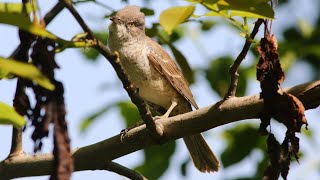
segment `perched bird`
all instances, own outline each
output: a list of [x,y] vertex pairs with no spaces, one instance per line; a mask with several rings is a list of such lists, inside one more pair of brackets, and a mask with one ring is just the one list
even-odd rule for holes
[[[157,43],[145,34],[145,15],[141,12],[139,6],[126,6],[109,19],[113,22],[109,25],[109,37],[108,44],[111,50],[119,53],[121,63],[130,80],[139,90],[139,95],[146,101],[160,106],[167,110],[163,117],[173,116],[192,111],[191,105],[198,109],[198,107],[195,101],[188,84],[174,61],[166,51]],[[213,172],[219,170],[219,161],[209,147],[201,134],[188,136],[183,138],[195,166],[202,172]]]

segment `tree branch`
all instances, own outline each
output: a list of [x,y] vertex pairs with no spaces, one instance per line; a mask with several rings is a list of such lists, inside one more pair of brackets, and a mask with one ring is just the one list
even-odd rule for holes
[[[233,97],[210,106],[194,111],[165,119],[160,119],[156,121],[163,126],[165,140],[168,141],[180,138],[189,135],[203,132],[222,125],[247,119],[254,119],[259,117],[259,113],[263,108],[263,101],[259,95],[242,97]],[[141,125],[128,131],[121,139],[121,134],[115,136],[100,142],[74,150],[73,156],[75,161],[75,171],[91,170],[96,169],[101,169],[107,162],[147,147],[155,143],[149,135],[145,125]],[[25,155],[10,157],[0,163],[0,174],[5,178],[11,178],[31,176],[49,175],[52,168],[52,162],[53,158],[52,154],[44,154],[42,155]],[[306,110],[318,107],[320,104],[320,80],[308,83],[285,89],[285,91],[294,95],[301,100],[304,105]]]
[[89,27],[84,21],[80,15],[76,10],[73,5],[71,0],[58,0],[63,3],[66,8],[67,8],[77,21],[84,31],[88,33],[89,40],[90,39],[96,40],[95,39],[97,38],[95,38],[93,33]]
[[126,177],[130,179],[137,180],[144,180],[148,179],[146,178],[140,174],[135,171],[121,165],[114,162],[107,162],[104,168],[103,169],[114,172],[118,174]]
[[22,129],[20,128],[14,128],[13,126],[12,131],[12,139],[10,153],[9,157],[10,156],[17,156],[23,153],[22,142]]
[[246,39],[244,46],[242,50],[232,65],[229,69],[230,81],[230,85],[227,94],[225,95],[225,99],[232,97],[235,97],[238,81],[239,73],[238,75],[238,70],[241,63],[246,56],[252,43],[254,38],[258,32],[260,26],[264,20],[262,19],[258,19],[255,23],[255,25],[250,35],[250,39]]

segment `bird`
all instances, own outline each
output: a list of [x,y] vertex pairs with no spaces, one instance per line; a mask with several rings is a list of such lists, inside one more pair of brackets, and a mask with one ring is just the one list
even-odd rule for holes
[[[192,106],[197,109],[199,108],[193,96],[188,84],[179,68],[175,62],[161,45],[146,35],[145,30],[145,15],[140,10],[140,6],[128,5],[121,9],[114,15],[110,17],[111,23],[109,29],[108,45],[111,51],[118,53],[120,60],[122,66],[129,79],[138,90],[139,96],[147,102],[160,106],[167,111],[161,118],[165,118],[186,113],[192,111]],[[201,134],[194,134],[183,138],[195,167],[202,172],[217,172],[220,166],[219,161]]]

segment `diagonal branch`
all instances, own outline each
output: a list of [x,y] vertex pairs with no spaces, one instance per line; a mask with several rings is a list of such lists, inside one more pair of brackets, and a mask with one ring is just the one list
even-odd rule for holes
[[70,0],[58,0],[63,3],[66,8],[67,8],[77,21],[84,31],[88,33],[88,35],[89,39],[94,39],[92,40],[97,39],[95,38],[93,33],[89,27],[84,21],[78,12],[77,12],[72,3],[74,3]]
[[106,170],[114,172],[118,174],[126,177],[130,179],[137,180],[144,180],[148,179],[146,178],[142,175],[133,170],[130,169],[114,162],[107,162],[102,170]]
[[[165,140],[168,141],[180,138],[189,135],[203,132],[216,127],[235,122],[247,119],[257,119],[263,108],[263,101],[258,94],[251,96],[230,98],[207,107],[194,111],[165,119],[160,119],[156,121],[163,126]],[[100,142],[74,150],[73,156],[75,161],[75,171],[99,169],[104,166],[106,161],[107,162],[155,144],[151,137],[148,135],[148,131],[145,125],[141,125],[128,131],[123,137],[120,134]],[[49,174],[51,170],[53,157],[52,154],[45,154],[41,155],[25,155],[13,157],[0,162],[0,174],[6,178],[10,178],[45,175]],[[294,95],[301,100],[306,109],[317,108],[320,104],[320,80],[308,83],[286,89],[285,91]]]
[[247,54],[254,38],[258,32],[259,30],[260,25],[262,24],[264,20],[262,19],[258,19],[255,23],[255,25],[250,35],[250,39],[246,39],[244,46],[242,50],[232,65],[229,69],[230,81],[230,85],[227,94],[225,95],[225,99],[232,97],[235,97],[238,81],[239,73],[238,75],[238,70],[241,63],[243,61]]

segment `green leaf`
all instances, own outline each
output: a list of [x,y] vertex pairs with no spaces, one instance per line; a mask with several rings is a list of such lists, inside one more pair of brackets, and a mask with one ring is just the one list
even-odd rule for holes
[[229,0],[205,0],[201,3],[208,9],[212,11],[214,15],[218,15],[217,12],[225,11],[229,11],[231,17],[234,16],[239,16],[253,18],[264,18],[273,19],[274,17],[274,13],[273,9],[269,3],[267,3],[271,0],[243,0],[239,1]]
[[12,124],[14,127],[19,128],[23,127],[26,123],[26,122],[25,118],[16,112],[14,108],[4,103],[0,102],[0,124]]
[[[100,54],[96,49],[92,48],[82,48],[81,50],[82,54],[86,57],[87,60],[93,61],[93,62],[97,60]],[[105,31],[97,31],[95,32],[94,33],[95,37],[99,40],[105,44],[107,44],[108,37],[108,33]]]
[[194,82],[194,73],[191,68],[187,60],[183,54],[172,44],[168,44],[174,56],[176,61],[179,65],[181,69],[184,76],[190,85],[191,84]]
[[95,42],[91,40],[92,41],[67,41],[62,39],[48,31],[44,28],[39,25],[39,24],[31,22],[29,18],[21,14],[12,13],[7,11],[8,10],[4,10],[4,12],[0,11],[0,23],[11,25],[18,27],[21,29],[31,33],[35,35],[48,38],[56,41],[59,45],[56,51],[56,52],[60,52],[63,50],[67,48],[72,48],[77,47],[75,48],[84,47],[89,47],[95,45]]
[[[254,18],[269,19],[274,19],[274,13],[272,9],[270,8],[266,9],[271,11],[266,11],[266,12],[262,14],[258,14],[262,12],[259,10],[266,10],[265,8],[261,7],[256,7],[255,9],[250,12],[251,9],[244,10],[240,11],[241,10],[235,10],[231,11],[230,15],[231,17],[236,16],[246,17],[250,18]],[[269,5],[268,7],[270,7]]]
[[184,22],[192,15],[195,9],[195,6],[182,6],[178,7],[173,7],[165,10],[161,13],[160,18],[160,25],[164,28],[166,32],[170,35],[175,27]]
[[[1,2],[0,5],[0,12],[5,12],[21,14],[21,13],[23,9],[23,4],[21,3],[15,3]],[[27,2],[26,4],[25,2],[26,8],[26,10],[28,14],[32,12],[32,8],[31,3]]]
[[61,40],[61,39],[46,30],[39,25],[36,25],[31,22],[29,18],[21,14],[18,14],[6,12],[0,12],[0,23],[2,23],[15,26],[20,28],[33,34],[37,35],[51,39],[56,40]]
[[[212,89],[218,93],[220,97],[224,97],[228,90],[230,82],[230,77],[228,71],[234,60],[230,57],[220,57],[220,58],[213,60],[205,71],[205,74],[206,78],[210,84]],[[247,83],[247,74],[244,70],[244,68],[240,67],[239,71],[239,75],[237,91],[236,93],[238,96],[242,96],[245,94]]]
[[118,105],[120,112],[126,123],[126,127],[128,127],[132,126],[141,119],[140,116],[139,112],[136,106],[131,102],[119,102]]
[[171,157],[175,151],[175,149],[176,145],[174,141],[169,142],[169,143],[162,145],[151,146],[151,147],[144,149],[144,155],[145,159],[142,165],[139,166],[135,168],[135,170],[147,177],[149,179],[159,179],[162,174],[168,169],[170,162]]
[[10,59],[1,58],[0,56],[0,72],[7,72],[7,74],[14,74],[20,77],[35,81],[36,83],[45,88],[49,90],[54,90],[55,87],[54,86],[47,77],[40,72],[36,67],[31,64],[21,62]]
[[109,111],[110,109],[116,105],[118,104],[116,103],[111,103],[113,104],[109,104],[101,108],[97,111],[91,114],[82,120],[81,121],[80,128],[80,132],[83,133],[94,123],[98,119],[103,115]]
[[260,148],[261,144],[266,142],[266,137],[259,136],[257,133],[258,132],[258,128],[252,125],[248,124],[244,125],[239,125],[231,129],[225,130],[224,135],[227,145],[224,151],[221,156],[221,160],[224,167],[228,167],[239,162],[249,155],[255,148]]
[[145,14],[145,16],[151,16],[155,14],[154,11],[154,10],[147,8],[143,7],[145,8],[142,8],[139,10]]

